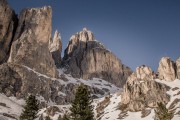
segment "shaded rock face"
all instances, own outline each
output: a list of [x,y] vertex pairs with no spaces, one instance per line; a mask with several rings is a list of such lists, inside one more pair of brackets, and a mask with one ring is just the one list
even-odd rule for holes
[[157,102],[161,102],[166,103],[168,102],[170,98],[166,93],[169,88],[168,87],[153,80],[153,74],[152,70],[149,67],[143,66],[136,68],[136,72],[131,75],[128,79],[128,80],[124,86],[123,91],[121,98],[122,99],[121,104],[121,106],[126,106],[126,109],[130,111],[140,111],[148,107],[155,107],[157,106]]
[[6,0],[1,0],[0,3],[0,64],[1,64],[7,61],[7,60],[9,56],[10,47],[14,36],[14,33],[16,29],[18,22],[18,21],[17,17],[15,13],[10,7],[7,3]]
[[49,45],[49,49],[52,54],[52,56],[54,60],[56,67],[59,68],[61,64],[61,59],[62,45],[61,37],[59,32],[57,30],[54,35],[54,37],[52,41],[50,41]]
[[113,53],[109,51],[99,42],[94,39],[94,37],[93,33],[85,28],[81,32],[77,33],[71,37],[68,46],[65,51],[63,61],[63,66],[64,64],[67,68],[67,72],[72,74],[73,77],[76,77],[86,79],[90,79],[94,77],[101,78],[106,80],[117,85],[118,86],[122,86],[125,82],[127,78],[131,73],[131,69],[121,63],[121,62]]
[[178,79],[180,79],[180,59],[179,57],[176,61],[176,71],[177,73],[176,74]]
[[[70,104],[73,99],[74,99],[75,91],[79,85],[77,84],[71,83],[61,84],[65,81],[67,81],[67,78],[63,78],[61,75],[61,79],[57,79],[46,76],[35,71],[25,66],[9,63],[5,63],[0,66],[0,93],[4,93],[6,96],[11,97],[9,96],[14,96],[19,99],[20,98],[27,98],[28,94],[36,95],[40,103],[40,107],[44,107],[48,105],[61,104]],[[97,98],[96,94],[97,95],[102,94],[102,95],[107,93],[103,90],[94,87],[88,86],[94,98]],[[42,100],[38,98],[43,98]]]
[[27,66],[38,72],[45,74],[52,77],[56,77],[57,75],[56,68],[50,52],[48,47],[50,38],[51,38],[52,26],[52,11],[50,7],[42,7],[44,8],[40,8],[34,9],[36,8],[28,9],[24,9],[21,13],[20,15],[18,27],[15,34],[14,41],[11,48],[10,56],[8,60],[8,62],[9,62],[22,65]]
[[[14,96],[18,98],[25,98],[31,93],[35,95],[41,95],[47,99],[50,97],[49,90],[50,92],[50,85],[51,81],[45,78],[41,79],[41,77],[36,75],[33,71],[27,69],[27,68],[20,65],[16,65],[8,63],[7,65],[7,63],[0,66],[0,78],[1,92],[2,92],[7,96]],[[42,92],[44,93],[41,93]]]
[[176,70],[175,63],[168,57],[164,57],[160,60],[158,70],[158,75],[159,79],[163,80],[161,79],[163,79],[167,81],[171,81],[176,79]]

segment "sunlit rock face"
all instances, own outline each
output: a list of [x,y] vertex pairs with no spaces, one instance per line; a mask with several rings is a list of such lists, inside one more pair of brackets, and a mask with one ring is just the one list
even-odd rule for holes
[[38,72],[52,77],[56,77],[57,75],[56,68],[54,62],[54,61],[48,47],[49,45],[49,41],[51,37],[52,29],[52,11],[51,7],[42,7],[44,8],[39,8],[25,9],[22,11],[20,15],[18,27],[16,31],[14,41],[12,45],[10,56],[8,60],[8,62],[12,62],[11,63],[23,65],[29,67]]
[[53,38],[52,41],[50,39],[49,48],[49,49],[52,54],[52,56],[54,60],[56,66],[58,69],[61,65],[61,57],[62,47],[62,43],[60,33],[56,30]]
[[157,106],[157,102],[161,102],[166,103],[168,102],[170,98],[166,93],[169,88],[166,86],[157,82],[154,80],[155,76],[151,69],[152,68],[150,68],[146,66],[141,66],[136,69],[136,70],[128,79],[125,85],[124,84],[123,92],[121,98],[121,106],[126,106],[126,110],[133,111],[140,111],[148,107],[155,107]]
[[7,3],[7,1],[5,0],[1,0],[0,3],[0,64],[1,64],[7,61],[8,57],[9,57],[9,53],[11,45],[14,35],[15,30],[16,30],[18,19],[15,13],[10,7]]
[[152,80],[156,77],[154,72],[153,72],[151,68],[144,65],[141,66],[136,68],[136,71],[129,76],[128,79],[129,81],[138,80],[136,79],[141,80],[145,80],[143,81],[148,80]]
[[179,57],[176,61],[176,71],[177,73],[176,74],[178,79],[180,79],[180,59]]
[[164,79],[164,80],[168,81],[172,81],[176,79],[176,67],[174,62],[168,57],[164,57],[160,60],[158,70],[158,78],[162,80]]
[[71,37],[68,45],[65,51],[63,61],[63,65],[67,67],[67,72],[72,74],[75,77],[86,79],[90,79],[94,77],[96,77],[104,79],[119,86],[122,86],[125,82],[128,76],[132,73],[130,68],[122,64],[120,60],[110,51],[106,49],[104,45],[99,42],[95,40],[93,33],[85,28],[83,30],[77,33]]

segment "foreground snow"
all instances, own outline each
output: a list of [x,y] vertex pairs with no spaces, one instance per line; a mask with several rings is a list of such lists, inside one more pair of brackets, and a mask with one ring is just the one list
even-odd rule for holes
[[22,106],[19,104],[17,103],[21,103],[24,104],[24,101],[22,100],[17,100],[17,99],[13,97],[9,98],[2,94],[0,94],[0,120],[14,120],[19,118],[19,114],[20,115],[22,110]]

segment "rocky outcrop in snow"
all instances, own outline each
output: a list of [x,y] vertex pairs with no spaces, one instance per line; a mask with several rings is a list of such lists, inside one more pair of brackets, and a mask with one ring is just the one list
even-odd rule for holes
[[138,67],[134,73],[129,77],[125,85],[124,84],[123,92],[121,98],[121,106],[126,106],[125,108],[130,111],[139,111],[144,109],[148,107],[156,107],[157,103],[157,102],[161,102],[166,103],[169,101],[169,97],[166,93],[168,89],[168,87],[153,80],[153,78],[154,76],[152,71],[149,67],[143,66],[139,67]]
[[61,64],[61,57],[62,47],[62,43],[60,33],[56,30],[52,41],[50,41],[49,49],[52,54],[52,56],[54,60],[56,67],[58,67],[59,68]]
[[155,78],[155,74],[151,69],[151,68],[144,65],[141,66],[136,68],[136,71],[133,73],[128,77],[128,81],[133,81],[138,79],[139,80],[153,80]]
[[176,79],[176,70],[175,63],[168,57],[164,57],[160,60],[158,70],[158,78],[162,80],[163,80],[163,79],[167,81],[171,81]]
[[176,61],[176,74],[178,79],[180,79],[180,59],[179,57]]
[[76,77],[86,79],[97,77],[95,78],[101,78],[106,80],[117,85],[118,86],[122,86],[125,82],[127,78],[131,73],[131,69],[121,63],[121,62],[113,53],[106,49],[104,45],[103,45],[99,42],[95,40],[93,33],[85,28],[81,32],[77,33],[71,37],[70,41],[67,48],[66,49],[64,54],[63,63],[64,66],[67,66],[67,72],[72,74],[73,77]]
[[10,7],[7,3],[6,0],[0,0],[0,64],[1,64],[7,61],[8,57],[9,57],[9,53],[11,45],[14,35],[14,33],[16,29],[18,20],[16,15],[15,13]]
[[16,32],[13,44],[12,44],[10,56],[8,62],[16,64],[23,65],[27,66],[40,73],[45,74],[52,77],[56,77],[57,73],[55,65],[51,54],[48,49],[49,41],[51,37],[52,27],[52,12],[51,7],[42,7],[44,8],[39,8],[25,9],[22,11],[20,15],[18,27]]

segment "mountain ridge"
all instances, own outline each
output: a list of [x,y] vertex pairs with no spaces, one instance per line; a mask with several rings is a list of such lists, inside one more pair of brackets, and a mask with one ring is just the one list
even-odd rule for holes
[[[7,41],[7,44],[0,44],[2,47],[0,54],[0,62],[0,84],[0,98],[5,99],[0,106],[0,118],[4,120],[9,119],[18,119],[22,109],[23,102],[29,94],[35,95],[37,98],[41,108],[38,119],[44,119],[48,114],[54,120],[56,120],[59,115],[63,115],[66,111],[69,112],[68,107],[73,99],[77,87],[82,83],[88,86],[88,88],[91,92],[91,95],[94,100],[93,105],[94,105],[95,119],[99,120],[110,119],[123,119],[128,120],[132,118],[132,114],[141,115],[140,112],[145,113],[144,118],[139,116],[136,118],[140,119],[153,118],[154,114],[153,110],[157,107],[157,102],[160,101],[167,105],[168,109],[175,109],[175,115],[174,120],[179,118],[180,109],[177,107],[180,103],[180,95],[179,97],[180,87],[178,85],[180,77],[180,59],[177,59],[176,62],[172,61],[169,57],[164,57],[160,60],[158,70],[157,72],[153,72],[151,68],[144,65],[137,67],[136,71],[133,72],[130,68],[123,64],[119,58],[106,48],[103,44],[96,40],[92,32],[86,28],[72,36],[67,47],[64,52],[64,57],[61,59],[62,45],[60,32],[56,31],[52,39],[52,7],[32,8],[24,9],[20,15],[16,22],[12,19],[15,15],[10,8],[5,0],[0,5],[0,12],[7,8],[12,14],[8,15],[7,19],[4,19],[3,14],[0,14],[0,21],[3,21],[2,26],[0,29],[0,41]],[[11,26],[11,32],[6,32],[10,29],[3,28],[7,24]],[[17,114],[12,106],[16,105],[18,109]],[[1,37],[4,35],[9,36],[10,37]],[[52,109],[57,106],[59,108]],[[1,29],[7,29],[4,31]],[[3,48],[9,48],[6,50]]]

